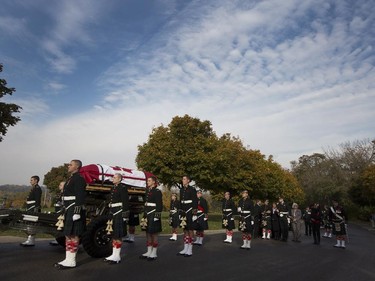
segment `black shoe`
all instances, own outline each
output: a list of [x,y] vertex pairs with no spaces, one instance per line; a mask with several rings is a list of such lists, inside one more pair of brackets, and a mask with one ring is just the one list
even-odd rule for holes
[[109,260],[107,260],[107,264],[114,265],[112,264],[117,264],[121,262],[121,260],[117,261]]
[[147,261],[154,261],[158,258],[156,257],[149,257],[148,256]]
[[184,253],[184,257],[191,257],[193,255],[191,254],[192,255],[185,254]]
[[34,244],[26,244],[20,243],[20,246],[25,247],[33,247],[36,245]]
[[139,258],[142,259],[148,259],[148,256],[140,255]]

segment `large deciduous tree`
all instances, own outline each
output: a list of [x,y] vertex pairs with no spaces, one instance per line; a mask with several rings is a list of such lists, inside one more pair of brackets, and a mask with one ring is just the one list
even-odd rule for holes
[[199,188],[207,190],[216,195],[225,191],[229,191],[234,195],[238,194],[245,189],[249,190],[252,197],[263,199],[276,199],[280,194],[289,199],[303,200],[303,193],[296,180],[289,172],[282,169],[280,165],[273,162],[271,158],[267,160],[258,150],[250,150],[246,149],[240,139],[227,134],[217,137],[213,130],[209,121],[203,121],[186,115],[182,117],[175,116],[168,126],[161,126],[154,128],[147,142],[139,146],[136,161],[139,169],[151,171],[158,176],[160,182],[169,187],[179,183],[183,174],[189,174]]
[[[17,116],[14,116],[15,113],[19,113],[22,108],[22,107],[19,106],[15,104],[11,103],[0,102],[0,143],[3,139],[3,138],[6,134],[9,126],[13,126],[17,124],[21,119]],[[0,79],[0,98],[2,98],[6,95],[12,95],[14,91],[15,93],[15,88],[11,88],[7,87],[7,83],[5,79]],[[0,72],[2,72],[3,68],[3,64],[0,64]]]

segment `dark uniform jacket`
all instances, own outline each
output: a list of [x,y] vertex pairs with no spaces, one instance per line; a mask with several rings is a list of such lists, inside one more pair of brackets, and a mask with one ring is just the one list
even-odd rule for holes
[[208,205],[206,199],[202,198],[204,197],[199,197],[197,201],[198,202],[197,209],[197,215],[196,213],[197,218],[195,222],[195,226],[194,229],[200,231],[209,229],[208,228],[208,221],[207,223],[208,215]]
[[39,185],[37,184],[34,186],[33,186],[26,200],[27,209],[26,210],[30,212],[41,212],[41,201],[42,191]]
[[189,186],[184,186],[180,188],[180,213],[179,211],[180,219],[180,226],[185,229],[188,230],[194,230],[193,220],[192,222],[193,212],[195,216],[196,215],[198,206],[196,190],[192,186],[188,185]]
[[236,207],[234,202],[232,199],[228,199],[228,200],[224,198],[222,202],[222,210],[223,216],[222,227],[229,230],[233,230],[235,227],[234,218],[235,213],[236,215]]
[[335,206],[337,207],[332,206],[331,208],[330,206],[329,217],[333,227],[333,233],[336,235],[346,235],[346,227],[345,222],[346,224],[347,216],[345,210],[340,206]]
[[109,206],[109,215],[112,220],[113,224],[113,228],[112,237],[117,240],[121,238],[126,235],[126,224],[124,220],[129,219],[129,199],[127,187],[124,184],[120,183],[117,185],[113,185],[111,192]]
[[254,223],[252,215],[253,215],[254,207],[252,200],[249,198],[243,199],[245,198],[241,198],[238,204],[238,211],[240,216],[239,225],[239,230],[247,233],[252,232],[253,228],[253,223]]
[[174,228],[177,228],[179,224],[179,214],[180,204],[178,200],[177,199],[175,200],[171,200],[170,205],[169,223],[170,226]]
[[[85,228],[85,213],[84,206],[86,195],[85,186],[86,188],[86,183],[83,177],[77,171],[68,179],[64,186],[63,192],[64,212],[64,225],[63,232],[65,236],[79,236],[84,232]],[[79,220],[73,221],[73,214],[77,214],[81,216]]]
[[147,220],[147,226],[142,228],[144,230],[148,233],[155,234],[153,233],[158,233],[162,231],[161,220],[161,214],[163,206],[162,201],[162,193],[158,188],[154,187],[155,188],[147,188],[146,191],[145,205],[144,216]]

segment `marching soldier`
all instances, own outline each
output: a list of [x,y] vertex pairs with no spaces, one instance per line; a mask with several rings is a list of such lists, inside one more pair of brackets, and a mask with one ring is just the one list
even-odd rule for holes
[[[32,187],[26,200],[26,206],[27,204],[26,210],[27,212],[31,212],[40,213],[41,211],[41,201],[42,191],[38,183],[40,179],[39,176],[31,176],[30,183]],[[26,241],[20,244],[21,246],[26,247],[30,247],[35,246],[35,233],[30,233]]]
[[120,173],[116,173],[113,177],[113,185],[111,191],[109,206],[109,219],[107,223],[108,226],[107,231],[112,234],[112,254],[104,260],[106,262],[110,264],[116,264],[121,262],[121,258],[120,255],[122,243],[122,238],[126,233],[126,222],[129,217],[129,198],[127,188],[124,184],[121,183],[122,179],[122,175]]
[[279,203],[277,204],[277,208],[279,211],[279,218],[281,237],[281,241],[287,242],[288,238],[289,226],[290,217],[289,219],[289,208],[287,204],[285,203],[283,198],[281,197],[279,197]]
[[239,227],[239,231],[243,232],[242,233],[242,236],[243,244],[240,249],[250,249],[251,247],[251,234],[253,230],[254,221],[252,215],[253,210],[254,208],[252,200],[249,197],[248,192],[249,191],[245,190],[242,193],[242,197],[239,202],[238,205],[238,213],[240,214]]
[[207,223],[208,217],[208,205],[206,200],[202,196],[202,190],[198,190],[197,193],[198,204],[197,209],[197,218],[195,221],[196,239],[194,243],[192,244],[199,245],[203,245],[204,231],[208,229],[208,221]]
[[270,239],[271,235],[271,215],[272,209],[270,205],[269,206],[269,201],[270,200],[266,199],[263,206],[262,211],[261,218],[262,216],[262,239],[266,239],[264,238]]
[[330,212],[329,214],[330,220],[333,226],[333,232],[336,236],[337,243],[333,246],[335,247],[344,249],[346,248],[345,243],[345,241],[347,238],[346,224],[347,216],[345,211],[343,207],[338,204],[338,201],[334,200],[332,200],[333,206],[330,207]]
[[62,261],[54,264],[55,268],[62,269],[72,268],[76,267],[76,255],[79,244],[79,237],[84,232],[86,219],[85,216],[85,209],[84,205],[86,192],[85,193],[86,182],[79,172],[82,166],[82,162],[79,160],[72,160],[68,166],[68,172],[72,174],[65,184],[63,191],[64,212],[63,221],[63,234],[65,235],[66,247],[66,258]]
[[222,210],[223,214],[222,227],[226,229],[226,239],[223,241],[226,243],[232,243],[233,231],[234,227],[235,229],[234,217],[233,217],[236,211],[235,203],[233,201],[230,197],[230,193],[229,192],[225,192],[223,201],[222,202]]
[[155,176],[152,176],[147,179],[147,186],[145,202],[144,216],[141,221],[141,228],[146,231],[147,243],[147,252],[141,255],[140,258],[145,259],[152,261],[157,259],[158,235],[162,231],[161,218],[161,214],[163,206],[162,199],[162,193],[157,187],[157,180]]
[[177,239],[177,230],[179,223],[179,216],[178,211],[180,208],[180,204],[178,200],[177,199],[177,195],[176,193],[172,193],[171,197],[170,208],[169,220],[169,224],[172,228],[172,237],[169,238],[170,241],[176,241]]
[[194,234],[193,216],[196,220],[197,212],[197,196],[195,188],[189,185],[190,181],[190,177],[185,175],[182,179],[182,186],[180,189],[180,210],[179,214],[180,218],[180,225],[184,232],[184,249],[178,253],[183,256],[188,257],[192,256],[192,242]]

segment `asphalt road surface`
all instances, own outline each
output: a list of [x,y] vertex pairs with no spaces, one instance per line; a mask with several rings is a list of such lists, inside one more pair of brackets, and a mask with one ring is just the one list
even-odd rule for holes
[[240,233],[235,233],[233,244],[223,244],[224,234],[206,234],[203,246],[193,246],[193,256],[188,258],[175,255],[183,248],[181,236],[177,237],[180,241],[172,242],[168,240],[169,236],[162,236],[159,242],[158,259],[152,262],[139,259],[139,255],[146,251],[144,234],[136,235],[136,242],[132,244],[124,243],[122,249],[122,263],[115,265],[105,264],[101,259],[90,258],[80,247],[77,257],[78,266],[74,269],[60,270],[54,268],[53,264],[65,258],[65,250],[59,246],[50,246],[46,239],[37,241],[36,246],[31,248],[24,248],[18,245],[24,240],[18,238],[0,237],[0,281],[20,280],[31,281],[57,281],[62,280],[66,281],[85,280],[96,281],[119,280],[160,280],[167,281],[192,280],[196,281],[203,280],[275,280],[282,281],[305,280],[328,280],[347,281],[375,280],[375,232],[356,225],[350,225],[350,242],[345,250],[334,248],[335,239],[322,238],[319,246],[313,245],[311,237],[303,236],[302,243],[286,242],[257,239],[252,241],[252,249],[243,251],[239,248],[242,244]]

